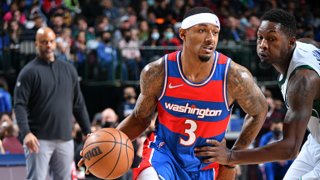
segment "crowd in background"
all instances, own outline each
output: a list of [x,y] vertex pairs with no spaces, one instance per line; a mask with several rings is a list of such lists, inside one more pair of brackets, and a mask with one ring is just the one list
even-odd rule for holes
[[[171,50],[177,49],[181,44],[181,40],[178,36],[178,32],[185,10],[195,6],[205,6],[211,8],[219,17],[221,24],[220,40],[219,45],[226,45],[231,46],[238,43],[255,43],[257,28],[260,22],[259,17],[267,10],[273,8],[282,8],[292,13],[296,16],[298,24],[298,37],[310,37],[320,42],[320,4],[314,0],[283,0],[279,1],[271,0],[124,0],[120,1],[110,0],[31,0],[7,0],[0,3],[1,22],[0,45],[0,60],[5,61],[8,57],[12,60],[1,64],[10,72],[18,71],[35,54],[34,41],[36,31],[39,27],[48,26],[52,28],[57,35],[57,59],[69,61],[74,64],[81,76],[91,76],[108,80],[112,79],[118,76],[125,80],[139,80],[139,73],[145,64],[158,58]],[[159,50],[158,45],[166,48]]]
[[[179,49],[182,43],[177,33],[186,10],[196,6],[206,6],[213,10],[219,18],[221,23],[221,29],[219,37],[219,45],[231,46],[242,43],[255,44],[256,38],[256,30],[260,23],[259,17],[267,10],[273,8],[282,8],[294,14],[298,23],[298,32],[297,37],[309,37],[320,42],[320,3],[315,0],[183,0],[74,0],[5,0],[0,2],[1,27],[0,32],[0,71],[4,74],[8,73],[17,74],[24,65],[33,58],[36,52],[34,45],[36,31],[41,27],[48,26],[52,28],[57,35],[57,48],[56,55],[57,59],[70,62],[76,67],[80,76],[92,76],[106,81],[118,77],[124,80],[138,80],[140,72],[146,64],[173,50]],[[5,80],[1,76],[0,81],[0,153],[23,153],[23,149],[18,137],[18,130],[12,110],[12,99]],[[281,139],[282,123],[285,112],[282,101],[273,98],[270,91],[264,90],[269,104],[269,110],[267,119],[253,146],[257,147]],[[137,96],[135,87],[126,87],[123,93],[123,102],[118,102],[120,108],[114,109],[107,107],[96,114],[92,119],[92,131],[105,127],[114,127],[131,112],[134,107]],[[248,168],[245,176],[243,169],[239,171],[239,177],[255,177],[259,179],[280,179],[291,161],[266,164],[255,167],[254,172],[250,172],[253,168]],[[77,156],[82,148],[83,138],[76,123],[74,129],[75,152]],[[135,141],[136,158],[133,166],[137,165],[141,156],[141,146],[144,136]],[[78,174],[80,178],[84,176],[83,172],[78,168]],[[75,162],[81,157],[76,156]]]

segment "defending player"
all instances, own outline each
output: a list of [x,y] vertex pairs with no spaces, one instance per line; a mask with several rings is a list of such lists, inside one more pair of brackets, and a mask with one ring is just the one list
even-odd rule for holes
[[[301,179],[320,179],[320,117],[319,119],[320,111],[320,50],[312,45],[296,41],[296,24],[295,17],[289,13],[279,9],[275,9],[265,13],[262,18],[262,22],[258,30],[257,52],[262,62],[272,64],[281,75],[279,81],[284,99],[288,110],[284,120],[283,139],[277,142],[256,149],[236,151],[230,151],[218,142],[214,141],[210,142],[216,147],[204,147],[195,152],[200,156],[212,156],[204,162],[219,162],[225,164],[237,164],[260,163],[271,161],[276,161],[290,159],[297,157],[287,172],[284,178],[288,180]],[[309,129],[310,133],[298,156],[297,155],[299,151],[307,128]]]

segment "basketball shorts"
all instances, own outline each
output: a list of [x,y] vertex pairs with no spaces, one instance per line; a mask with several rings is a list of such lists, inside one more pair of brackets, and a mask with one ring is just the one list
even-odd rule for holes
[[133,169],[134,179],[136,180],[141,172],[145,169],[151,166],[155,169],[158,175],[159,179],[164,180],[189,180],[210,179],[215,179],[217,175],[219,166],[218,164],[213,164],[212,168],[211,168],[207,170],[193,171],[195,172],[186,171],[175,159],[170,153],[165,150],[161,148],[152,148],[144,146],[143,158],[138,168]]
[[320,144],[313,138],[311,134],[309,134],[307,140],[304,144],[299,154],[290,167],[287,172],[284,178],[284,180],[301,180],[299,179],[305,180],[303,179],[310,180],[319,180],[320,178]]

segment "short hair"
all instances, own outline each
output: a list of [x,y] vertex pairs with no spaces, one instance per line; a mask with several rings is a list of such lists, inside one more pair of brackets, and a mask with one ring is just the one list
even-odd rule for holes
[[295,37],[296,35],[297,28],[296,21],[295,17],[292,14],[281,9],[273,9],[268,11],[262,16],[261,21],[265,20],[281,24],[281,30],[286,33],[289,37]]
[[183,18],[184,19],[190,16],[201,13],[210,13],[214,14],[214,12],[210,9],[206,7],[196,7],[189,9],[185,14]]

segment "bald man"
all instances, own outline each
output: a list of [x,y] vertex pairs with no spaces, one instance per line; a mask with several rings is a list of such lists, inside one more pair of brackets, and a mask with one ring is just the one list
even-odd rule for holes
[[78,76],[74,67],[69,63],[56,59],[54,52],[56,48],[56,34],[49,28],[45,27],[39,29],[36,34],[36,39],[35,43],[37,52],[36,58],[28,63],[21,71],[18,77],[14,91],[14,108],[18,125],[20,129],[20,134],[23,139],[27,168],[27,179],[38,180],[46,179],[49,169],[54,180],[69,180],[71,177],[71,165],[73,161],[74,152],[72,136],[73,114],[85,135],[90,133],[90,123],[89,118],[78,80]]

